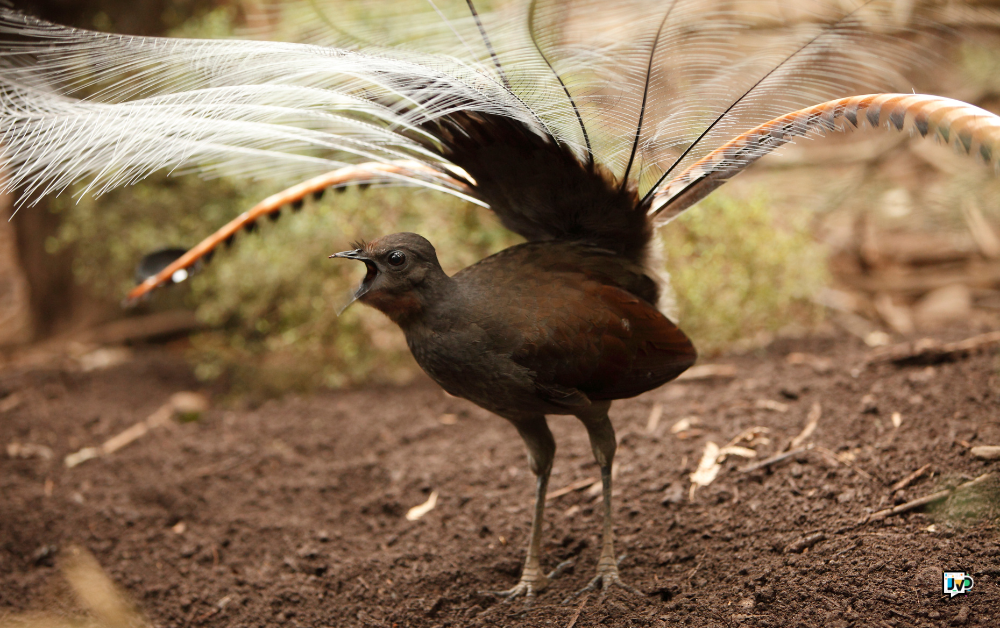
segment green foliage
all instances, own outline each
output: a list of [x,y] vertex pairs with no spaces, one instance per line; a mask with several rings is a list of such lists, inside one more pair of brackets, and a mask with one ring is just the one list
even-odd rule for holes
[[[971,487],[955,491],[945,499],[927,506],[929,513],[936,522],[958,528],[968,527],[985,522],[994,522],[1000,520],[1000,482],[995,478],[990,478]],[[939,489],[954,489],[968,481],[968,478],[948,477],[939,482]]]
[[807,212],[784,210],[779,215],[761,195],[740,199],[716,193],[660,231],[672,284],[677,294],[681,326],[702,353],[718,351],[738,340],[750,338],[761,332],[772,332],[789,325],[816,323],[822,311],[810,300],[827,282],[827,269],[824,249],[809,234]]
[[133,285],[133,270],[143,255],[162,248],[190,246],[209,234],[268,193],[272,189],[228,180],[202,180],[195,177],[173,178],[158,174],[139,184],[115,190],[97,199],[86,193],[65,193],[51,200],[50,208],[63,215],[60,231],[47,247],[51,253],[72,246],[74,250],[73,272],[79,282],[90,287],[97,296],[119,301]]

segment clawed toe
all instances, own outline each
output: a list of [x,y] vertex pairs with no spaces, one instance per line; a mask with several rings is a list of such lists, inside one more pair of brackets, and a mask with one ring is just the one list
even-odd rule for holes
[[522,578],[519,583],[510,589],[502,591],[493,591],[483,592],[484,594],[502,598],[508,600],[520,597],[524,597],[526,601],[526,606],[530,606],[533,602],[538,593],[548,586],[551,581],[558,577],[574,564],[574,560],[570,559],[559,563],[547,576],[537,575],[531,578]]
[[550,581],[555,579],[564,573],[574,565],[575,561],[572,559],[568,559],[561,562],[548,574],[546,578]]
[[600,590],[602,598],[606,594],[607,590],[613,586],[621,588],[637,596],[643,597],[646,594],[626,583],[619,577],[617,566],[599,571],[597,575],[582,589],[564,600],[565,605],[584,594]]
[[493,591],[483,593],[508,600],[524,596],[527,607],[532,604],[537,594],[548,585],[548,578],[536,580],[522,580],[516,585],[510,589],[502,591]]

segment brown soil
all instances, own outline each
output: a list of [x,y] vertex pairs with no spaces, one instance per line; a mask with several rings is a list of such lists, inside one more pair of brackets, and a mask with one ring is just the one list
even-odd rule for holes
[[[429,381],[407,387],[290,397],[251,409],[227,409],[221,401],[200,420],[154,431],[113,455],[66,470],[62,456],[102,441],[155,411],[174,392],[198,387],[181,360],[162,350],[145,350],[127,365],[87,374],[60,370],[0,373],[0,397],[23,401],[0,415],[0,444],[31,443],[51,447],[52,459],[0,457],[0,613],[61,606],[58,547],[86,546],[159,626],[568,626],[633,626],[884,626],[995,625],[1000,606],[1000,552],[995,521],[997,486],[931,508],[858,526],[865,514],[974,478],[998,466],[971,456],[969,445],[1000,444],[1000,382],[995,351],[932,367],[860,367],[869,351],[853,339],[835,337],[780,342],[756,354],[722,360],[737,366],[736,379],[672,384],[612,408],[620,442],[615,512],[622,576],[647,594],[642,599],[615,589],[604,600],[561,602],[590,579],[598,555],[599,509],[594,495],[580,489],[550,500],[544,537],[544,563],[575,559],[575,567],[543,593],[530,611],[479,592],[512,587],[518,576],[528,530],[533,481],[513,427],[464,401],[447,397]],[[729,457],[717,479],[688,500],[689,477],[709,440],[722,446],[753,425],[769,428],[770,444],[757,444],[758,460],[778,452],[803,429],[808,411],[817,401],[823,407],[812,450],[767,469],[744,474],[745,458]],[[550,420],[559,445],[551,490],[598,475],[583,429],[570,417]],[[973,592],[950,599],[942,595],[941,576],[943,570],[968,570],[976,581]],[[892,498],[889,486],[927,463],[933,472]],[[792,350],[831,359],[829,371],[787,362]],[[413,523],[404,514],[436,490],[438,507]],[[670,427],[688,415],[699,417],[698,431],[675,436]],[[661,426],[651,435],[645,430],[652,406],[663,404]],[[818,532],[826,537],[798,554],[787,546]],[[786,404],[787,411],[762,408],[761,399]]]

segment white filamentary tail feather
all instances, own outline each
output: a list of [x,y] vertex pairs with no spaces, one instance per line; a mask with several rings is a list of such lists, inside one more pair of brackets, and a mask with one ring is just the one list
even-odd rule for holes
[[770,39],[753,54],[745,54],[736,41],[754,19],[767,26],[771,17],[741,11],[740,1],[723,10],[716,3],[691,0],[610,3],[585,0],[579,2],[518,4],[481,17],[491,46],[487,47],[470,16],[456,17],[450,6],[438,3],[451,17],[389,17],[377,25],[351,25],[340,20],[333,3],[286,4],[285,14],[310,23],[298,35],[310,43],[239,40],[191,40],[111,35],[57,26],[0,8],[0,36],[8,40],[0,60],[0,113],[7,188],[24,187],[31,199],[86,179],[95,193],[132,182],[158,169],[190,169],[250,176],[311,176],[348,163],[412,158],[440,168],[446,161],[424,125],[460,110],[507,117],[572,149],[581,159],[589,152],[615,176],[623,176],[628,163],[635,162],[628,176],[648,188],[722,111],[730,110],[686,157],[692,162],[735,134],[783,113],[864,87],[881,87],[890,80],[910,51],[863,26],[886,7],[868,1],[838,13],[819,1],[810,22]]
[[[365,7],[382,18],[355,23],[341,17],[338,3],[309,0],[276,5],[285,42],[256,39],[195,40],[111,35],[55,25],[0,7],[0,190],[21,189],[21,206],[83,181],[83,191],[98,194],[162,170],[256,178],[275,177],[335,186],[362,183],[424,186],[492,207],[504,224],[530,240],[585,236],[617,250],[646,249],[636,225],[668,222],[768,152],[811,133],[882,126],[934,137],[995,164],[1000,118],[964,103],[927,95],[880,93],[894,87],[907,92],[900,72],[927,58],[927,43],[940,30],[929,16],[909,16],[902,24],[891,0],[824,1],[619,0],[527,1],[479,14],[468,2],[436,2],[423,14],[393,12],[391,0],[374,0]],[[177,270],[212,249],[212,243],[178,261]],[[247,214],[249,221],[276,208],[266,202]],[[274,202],[297,200],[282,192]],[[290,189],[313,190],[311,183]]]

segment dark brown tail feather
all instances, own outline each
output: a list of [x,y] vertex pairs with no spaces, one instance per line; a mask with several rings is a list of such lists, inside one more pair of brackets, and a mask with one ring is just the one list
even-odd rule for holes
[[584,242],[611,250],[637,263],[644,263],[652,231],[633,185],[620,186],[609,172],[594,163],[584,163],[568,148],[513,119],[479,113],[459,112],[425,125],[430,133],[442,139],[444,156],[470,174],[475,181],[475,194],[488,203],[506,227],[531,241],[555,240]]

